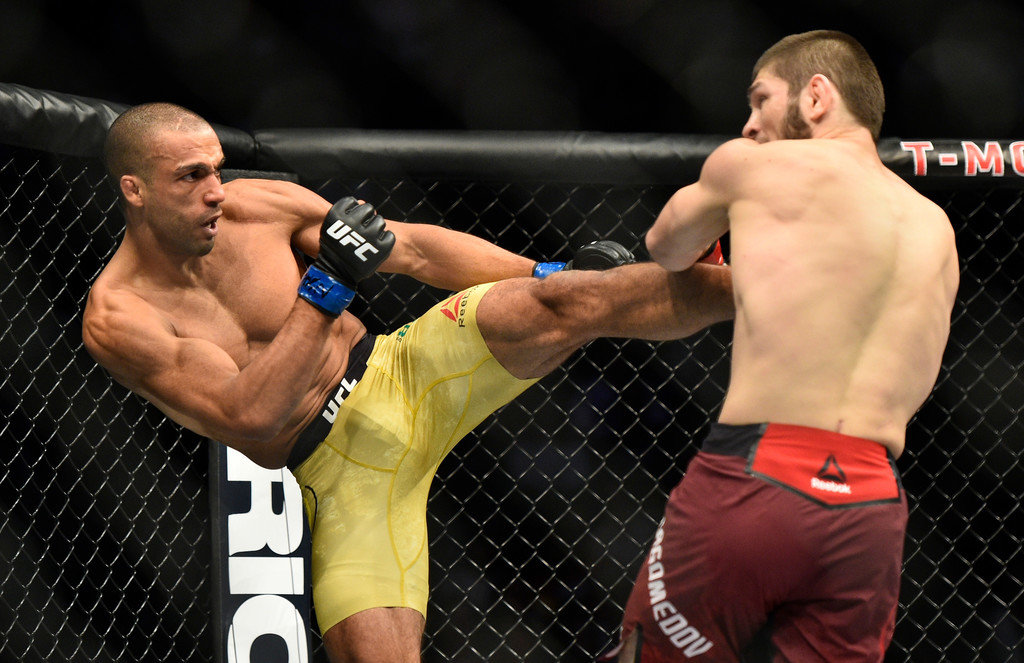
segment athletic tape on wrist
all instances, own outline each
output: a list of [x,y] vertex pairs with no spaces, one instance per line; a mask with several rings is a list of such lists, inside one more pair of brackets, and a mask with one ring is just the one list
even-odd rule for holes
[[307,270],[300,284],[298,291],[299,296],[306,300],[327,314],[338,316],[354,299],[355,291],[343,284],[315,265],[311,265]]
[[534,267],[533,272],[533,276],[537,278],[545,278],[551,274],[565,269],[567,263],[563,262],[537,262]]

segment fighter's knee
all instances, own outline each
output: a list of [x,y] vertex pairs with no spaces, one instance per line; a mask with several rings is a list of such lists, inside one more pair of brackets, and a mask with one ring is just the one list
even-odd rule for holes
[[570,272],[557,275],[536,283],[532,295],[535,302],[538,316],[537,322],[544,325],[552,335],[560,335],[568,343],[581,344],[595,337],[595,321],[601,320],[607,315],[608,301],[598,295],[599,291],[596,281],[602,277],[600,273],[590,272],[586,275]]
[[371,608],[352,615],[327,630],[322,638],[331,663],[420,663],[420,656],[424,619],[419,611],[408,608]]

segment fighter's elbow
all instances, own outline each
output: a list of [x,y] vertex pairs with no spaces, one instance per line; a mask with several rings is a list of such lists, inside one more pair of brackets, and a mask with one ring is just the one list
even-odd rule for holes
[[655,262],[667,270],[672,271],[682,271],[692,266],[698,257],[697,253],[680,251],[676,246],[657,235],[652,238],[652,233],[648,233],[646,241],[648,253]]
[[224,434],[220,435],[221,438],[229,438],[235,442],[253,444],[265,444],[275,439],[284,426],[285,422],[276,417],[269,416],[256,408],[248,407],[225,412],[224,417]]
[[657,226],[653,226],[647,233],[645,237],[645,244],[648,252],[653,260],[662,266],[666,266],[666,261],[671,261],[671,253],[666,245],[663,235]]

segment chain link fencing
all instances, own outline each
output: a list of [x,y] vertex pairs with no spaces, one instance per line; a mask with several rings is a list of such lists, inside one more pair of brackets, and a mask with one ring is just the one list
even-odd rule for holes
[[[0,344],[5,370],[0,379],[3,418],[0,454],[0,644],[2,661],[199,661],[212,659],[209,514],[205,441],[165,420],[159,412],[111,381],[82,349],[80,316],[89,285],[116,247],[123,222],[98,162],[0,145],[0,184],[3,231],[0,255]],[[630,340],[597,340],[463,440],[441,466],[428,504],[432,584],[424,661],[590,662],[614,642],[622,609],[667,497],[718,411],[728,379],[729,324],[721,324],[684,341],[656,344]],[[1021,368],[1024,363],[1021,190],[980,185],[929,192],[955,224],[964,273],[946,355],[935,392],[910,425],[906,454],[898,461],[911,503],[904,578],[896,633],[886,661],[1016,662],[1024,660],[1021,487],[1024,483]],[[328,200],[352,193],[377,205],[384,217],[445,224],[538,259],[569,259],[573,249],[593,239],[612,238],[640,252],[642,235],[671,192],[668,187],[534,183],[524,182],[334,179],[313,183]],[[401,276],[376,276],[366,283],[352,308],[373,332],[388,332],[446,295]],[[319,646],[313,660],[327,660]]]

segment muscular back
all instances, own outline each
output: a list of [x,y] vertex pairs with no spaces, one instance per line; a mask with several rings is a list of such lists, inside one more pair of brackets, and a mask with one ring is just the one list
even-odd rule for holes
[[896,455],[902,452],[906,423],[928,395],[936,379],[949,330],[950,313],[959,277],[952,229],[944,213],[885,167],[874,154],[836,140],[775,141],[744,149],[767,150],[735,182],[729,217],[735,295],[737,304],[731,384],[720,418],[724,423],[779,422],[807,425],[883,442]]

